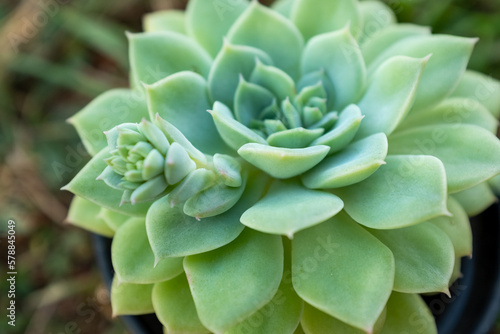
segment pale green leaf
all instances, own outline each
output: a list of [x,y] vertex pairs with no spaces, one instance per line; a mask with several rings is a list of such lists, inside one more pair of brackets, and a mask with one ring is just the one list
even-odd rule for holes
[[308,146],[314,141],[320,137],[324,132],[324,128],[312,129],[307,129],[301,127],[282,131],[271,134],[267,139],[267,141],[271,146],[289,148],[303,148]]
[[184,11],[178,10],[164,10],[145,14],[143,20],[144,32],[167,31],[175,32],[186,35],[185,20],[185,15]]
[[100,215],[101,207],[81,197],[75,196],[72,200],[66,221],[74,225],[95,233],[108,237],[112,237],[115,230],[110,227]]
[[405,155],[401,156],[386,156],[386,165],[382,165],[376,172],[367,179],[359,183],[340,189],[336,189],[335,193],[344,201],[345,211],[357,222],[368,227],[378,229],[387,229],[398,228],[417,224],[441,215],[449,215],[446,206],[447,195],[446,190],[446,177],[443,165],[437,158],[430,156],[420,156]]
[[252,120],[259,118],[261,112],[274,103],[275,98],[270,91],[258,85],[248,82],[241,76],[235,95],[234,106],[234,114],[236,119],[245,126],[249,126]]
[[483,182],[475,186],[459,192],[453,194],[452,197],[459,202],[466,212],[468,216],[472,217],[478,215],[489,207],[497,201],[497,199],[491,188],[487,182]]
[[292,98],[296,95],[295,84],[293,79],[287,74],[278,68],[271,66],[267,66],[258,61],[250,77],[250,82],[260,86],[266,89],[274,95],[277,99],[279,103],[287,98]]
[[359,8],[363,23],[360,34],[354,34],[359,36],[359,43],[362,45],[365,40],[369,39],[382,29],[397,23],[397,18],[390,6],[379,0],[367,0],[359,2]]
[[114,231],[118,230],[118,228],[122,226],[127,220],[131,218],[131,216],[122,214],[117,212],[102,208],[101,208],[99,212],[98,217],[105,221],[106,224]]
[[151,295],[152,297],[153,284],[143,284],[123,283],[119,283],[115,275],[112,284],[110,294],[113,316],[128,315],[138,315],[154,313],[153,305]]
[[277,0],[272,3],[271,6],[274,10],[286,17],[290,16],[291,9],[295,0]]

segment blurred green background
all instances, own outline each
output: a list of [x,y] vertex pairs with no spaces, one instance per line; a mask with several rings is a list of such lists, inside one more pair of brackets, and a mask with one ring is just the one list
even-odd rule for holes
[[[74,0],[3,0],[0,4],[0,240],[2,250],[0,257],[2,276],[7,272],[6,264],[7,258],[5,233],[8,219],[16,220],[17,273],[17,316],[15,330],[7,326],[3,311],[0,323],[0,333],[127,333],[122,323],[111,318],[109,298],[95,265],[89,234],[64,222],[71,195],[58,189],[70,180],[88,159],[75,131],[65,120],[83,107],[98,94],[110,88],[128,86],[127,44],[124,31],[141,31],[141,15],[154,10],[184,7],[184,0]],[[386,0],[402,21],[432,26],[435,33],[447,33],[480,38],[470,63],[470,67],[500,79],[500,0],[440,0]],[[0,309],[5,310],[7,285],[3,278],[0,284]],[[494,333],[500,334],[500,322]]]

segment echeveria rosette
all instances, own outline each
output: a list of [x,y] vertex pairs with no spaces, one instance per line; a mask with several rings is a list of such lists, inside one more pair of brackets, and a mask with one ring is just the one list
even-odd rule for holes
[[145,33],[129,34],[132,90],[118,89],[104,93],[71,119],[93,158],[66,188],[76,194],[67,220],[100,234],[113,237],[112,258],[116,274],[111,293],[114,314],[141,314],[155,312],[169,333],[363,333],[436,332],[432,315],[418,294],[444,292],[460,274],[460,258],[472,254],[472,239],[468,216],[481,212],[494,201],[500,186],[500,141],[495,137],[500,109],[500,83],[466,68],[475,39],[431,34],[428,28],[396,23],[393,12],[379,1],[281,0],[269,8],[254,2],[227,0],[191,0],[186,11],[155,12],[145,17]]

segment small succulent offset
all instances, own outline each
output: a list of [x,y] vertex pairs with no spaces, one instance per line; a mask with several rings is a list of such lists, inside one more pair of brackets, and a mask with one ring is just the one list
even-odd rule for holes
[[496,136],[500,106],[500,82],[466,69],[476,39],[431,34],[428,28],[409,24],[397,24],[392,10],[379,1],[331,0],[280,0],[270,7],[244,0],[190,0],[186,11],[165,11],[146,15],[144,33],[129,34],[132,88],[107,91],[70,119],[93,158],[65,188],[75,194],[67,220],[91,231],[113,238],[111,253],[115,276],[110,293],[114,315],[155,313],[168,333],[437,333],[433,318],[419,294],[448,292],[448,286],[460,276],[460,258],[472,255],[472,238],[468,216],[479,213],[495,201],[494,191],[500,190],[500,142]]

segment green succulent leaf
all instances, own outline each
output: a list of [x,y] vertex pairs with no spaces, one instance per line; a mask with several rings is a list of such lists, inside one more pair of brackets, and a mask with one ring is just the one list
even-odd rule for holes
[[500,173],[500,143],[495,135],[475,125],[463,124],[442,124],[415,128],[395,134],[389,137],[389,154],[418,154],[433,155],[442,161],[446,170],[448,189],[450,193],[458,192],[476,185],[487,180]]
[[304,148],[309,146],[312,142],[318,138],[324,133],[324,129],[320,128],[316,129],[307,129],[301,127],[282,131],[271,134],[267,139],[267,141],[271,146],[289,148]]
[[284,100],[289,97],[291,98],[296,95],[295,85],[294,81],[288,74],[277,68],[272,66],[267,66],[263,64],[257,60],[256,65],[250,77],[250,82],[251,82],[264,88],[271,92],[278,100],[280,102]]
[[297,78],[299,74],[300,56],[302,52],[304,42],[300,33],[292,22],[272,10],[260,4],[256,1],[253,1],[243,14],[239,17],[229,31],[227,37],[229,41],[234,44],[242,44],[257,48],[267,53],[272,59],[275,65],[286,72],[293,78]]
[[239,162],[234,158],[230,156],[221,154],[215,154],[213,158],[214,169],[219,177],[223,180],[224,184],[230,187],[239,187],[243,184],[241,173],[241,166]]
[[474,99],[484,105],[492,114],[497,120],[500,116],[500,83],[499,81],[479,72],[467,70],[458,85],[451,95],[453,97],[464,97]]
[[473,243],[471,226],[467,214],[457,200],[450,196],[448,199],[448,209],[452,215],[452,217],[440,217],[432,219],[430,222],[440,228],[447,234],[453,245],[455,250],[455,257],[460,258],[466,256],[472,256],[472,241]]
[[269,191],[260,201],[243,213],[241,217],[241,223],[253,229],[266,233],[286,235],[291,239],[296,232],[310,227],[323,222],[335,215],[343,208],[343,203],[341,199],[334,195],[325,192],[310,190],[303,187],[295,181],[275,181],[272,185]]
[[175,334],[206,334],[210,333],[202,324],[199,319],[193,299],[190,291],[188,282],[185,274],[181,274],[173,279],[155,284],[152,290],[152,300],[155,312],[161,323],[165,326],[168,333]]
[[424,222],[416,225],[403,228],[386,230],[368,230],[392,251],[395,261],[395,274],[393,290],[408,293],[413,293],[448,292],[448,286],[455,262],[455,254],[453,244],[444,232],[439,228],[428,222]]
[[429,334],[438,334],[434,318],[428,307],[418,294],[406,294],[397,292],[393,292],[387,304],[387,311],[386,320],[381,334],[388,334],[409,332],[419,332]]
[[305,186],[312,189],[322,189],[343,187],[363,181],[375,172],[379,167],[385,163],[384,160],[387,154],[388,146],[386,136],[382,133],[378,133],[348,145],[345,149],[327,158],[321,162],[311,170],[302,176],[302,180]]
[[275,98],[270,91],[256,84],[248,82],[241,76],[235,95],[234,108],[234,114],[236,119],[245,126],[250,126],[252,119],[256,119],[260,116],[259,113],[266,108],[273,104]]
[[185,20],[185,15],[184,11],[178,10],[164,10],[162,11],[158,11],[144,15],[143,20],[143,26],[145,32],[168,31],[174,32],[186,35]]
[[127,220],[131,218],[131,216],[122,214],[117,212],[102,208],[101,207],[99,213],[97,217],[103,219],[110,229],[116,232]]
[[76,129],[87,151],[93,156],[107,146],[107,141],[104,132],[116,126],[125,122],[138,122],[148,115],[146,101],[141,93],[127,89],[112,89],[100,95],[79,112],[73,116],[68,120]]
[[146,231],[146,226],[144,218],[132,218],[119,229],[114,236],[111,248],[111,255],[113,267],[117,278],[120,283],[125,283],[148,284],[164,281],[172,278],[178,275],[183,271],[182,258],[173,258],[161,259],[161,261],[155,260]]
[[177,257],[207,252],[221,247],[231,242],[243,231],[244,227],[239,221],[243,212],[256,202],[261,196],[267,183],[266,179],[262,177],[256,177],[252,183],[248,185],[240,201],[230,210],[218,216],[206,218],[201,221],[185,214],[182,210],[182,206],[171,207],[166,197],[155,202],[151,207],[146,218],[146,225],[150,243],[156,258],[161,259],[171,257]]
[[192,72],[181,72],[172,75],[151,85],[146,87],[150,115],[152,119],[157,114],[168,121],[183,133],[184,136],[197,148],[209,154],[214,154],[218,152],[226,152],[228,149],[218,134],[211,116],[207,111],[211,105],[208,99],[208,87],[204,78],[197,74]]
[[167,153],[166,160],[166,164],[164,170],[165,177],[168,183],[172,185],[177,183],[184,179],[187,175],[196,169],[196,163],[190,159],[189,155],[186,151],[181,145],[174,141],[171,146]]
[[297,233],[292,242],[292,277],[294,288],[304,301],[318,309],[352,326],[371,333],[373,328],[384,308],[393,286],[394,274],[394,258],[389,249],[345,214],[340,213],[326,222]]
[[487,182],[483,182],[475,186],[454,194],[453,193],[452,197],[459,202],[466,212],[468,216],[472,217],[478,215],[489,207],[497,201],[497,198],[491,189],[491,188]]
[[[303,75],[323,69],[333,85],[335,92],[335,97],[333,106],[335,110],[340,110],[344,108],[350,103],[357,102],[365,85],[366,79],[366,70],[364,61],[359,46],[347,27],[343,29],[319,35],[313,38],[306,44],[302,58],[301,67]],[[340,1],[332,2],[320,1],[323,3],[329,3],[336,4],[351,1]]]
[[264,145],[256,143],[249,143],[244,145],[238,150],[238,154],[244,159],[253,165],[276,178],[283,179],[296,176],[310,169],[319,163],[328,153],[330,147],[323,145],[318,145],[310,147],[294,149],[274,147],[268,145]]
[[189,34],[191,36],[213,56],[217,55],[223,44],[223,39],[232,25],[248,6],[248,1],[244,0],[194,0],[188,2],[186,13],[186,27]]
[[310,39],[314,36],[340,29],[349,24],[353,33],[360,33],[362,23],[362,19],[359,7],[358,2],[353,0],[325,1],[319,0],[295,0],[291,9],[290,18],[300,30],[306,40]]
[[141,87],[140,83],[144,83],[149,85],[167,77],[172,74],[183,71],[193,71],[207,78],[212,64],[212,59],[208,53],[200,46],[188,37],[178,33],[163,31],[156,31],[158,32],[128,34],[130,47],[129,53],[132,79],[134,78],[136,87]]
[[104,219],[100,215],[101,207],[81,197],[75,196],[72,200],[66,221],[74,225],[107,237],[112,237],[114,234],[114,229],[110,228]]
[[[430,36],[418,36],[404,39],[394,44],[378,56],[376,60],[369,66],[368,71],[370,77],[379,66],[389,58],[400,55],[418,58],[422,58],[432,54],[427,64],[423,74],[417,91],[413,109],[419,110],[432,105],[438,102],[451,93],[458,84],[461,77],[465,71],[470,56],[474,45],[478,39],[472,39],[446,35],[434,35]],[[450,54],[455,55],[450,58]]]
[[128,315],[138,315],[154,313],[151,295],[152,296],[153,284],[144,284],[122,283],[118,282],[118,280],[115,276],[112,282],[110,294],[113,316]]
[[380,66],[373,75],[369,84],[367,90],[358,105],[365,118],[361,125],[357,134],[357,138],[362,138],[375,133],[383,132],[387,135],[391,134],[398,124],[406,115],[412,106],[418,86],[428,58],[418,59],[401,56],[397,56],[389,59]]
[[336,194],[344,201],[345,211],[357,222],[368,227],[376,229],[388,229],[399,228],[416,224],[441,215],[449,215],[446,206],[446,174],[442,163],[437,158],[430,156],[418,156],[406,155],[404,156],[386,156],[386,165],[381,166],[376,172],[367,179],[351,186],[334,190]]
[[359,2],[359,8],[363,23],[361,33],[359,36],[359,43],[363,45],[363,42],[371,37],[381,30],[397,23],[397,19],[392,9],[386,4],[382,1],[376,0],[368,0],[366,1]]
[[107,166],[104,159],[109,157],[108,148],[104,148],[89,161],[85,167],[71,180],[69,184],[61,189],[67,190],[78,196],[82,197],[102,207],[124,214],[134,216],[145,216],[148,209],[151,204],[150,202],[139,203],[134,205],[128,204],[121,205],[123,192],[119,190],[111,188],[104,182],[96,179]]
[[[367,334],[363,330],[353,327],[307,304],[305,304],[304,311],[301,321],[302,326],[306,334]],[[372,334],[378,334],[381,332],[386,316],[386,310],[384,309],[374,326]]]
[[250,229],[246,229],[237,239],[228,245],[210,252],[186,257],[184,265],[198,314],[202,323],[210,330],[216,332],[223,332],[240,322],[268,303],[275,295],[281,282],[283,271],[283,248],[281,237],[257,232]]
[[167,199],[168,203],[173,207],[188,200],[188,199],[204,190],[209,188],[215,185],[217,180],[216,174],[212,171],[204,168],[198,168],[187,175],[180,184],[179,184],[168,194]]

